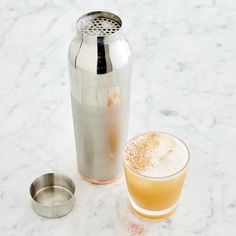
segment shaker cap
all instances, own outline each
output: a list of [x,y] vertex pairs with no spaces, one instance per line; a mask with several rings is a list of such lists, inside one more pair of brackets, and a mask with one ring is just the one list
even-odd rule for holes
[[122,21],[121,20],[118,16],[113,13],[104,11],[93,11],[95,12],[90,12],[84,15],[78,19],[77,24],[77,29],[80,34],[82,34],[83,38],[88,39],[93,39],[102,38],[104,39],[109,38],[113,38],[120,30],[122,25]]
[[71,211],[74,206],[75,202],[75,185],[73,181],[68,177],[62,174],[56,173],[47,173],[35,179],[32,183],[30,187],[30,192],[32,203],[32,207],[35,212],[40,215],[46,217],[51,218],[55,218],[63,216],[67,214]]

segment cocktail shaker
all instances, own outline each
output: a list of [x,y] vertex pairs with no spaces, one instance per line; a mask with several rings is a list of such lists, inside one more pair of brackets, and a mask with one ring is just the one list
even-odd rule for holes
[[130,92],[130,88],[132,69],[132,55],[130,47],[122,32],[122,21],[118,16],[109,12],[97,11],[86,14],[79,18],[76,24],[77,31],[75,37],[72,41],[69,50],[69,67],[71,90],[72,109],[76,147],[78,168],[81,175],[87,180],[91,182],[100,184],[112,182],[119,176],[122,170],[122,154],[124,145],[127,137],[129,110]]

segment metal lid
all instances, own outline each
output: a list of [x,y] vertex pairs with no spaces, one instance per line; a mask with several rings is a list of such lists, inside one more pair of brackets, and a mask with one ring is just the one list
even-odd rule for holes
[[83,38],[89,40],[100,38],[108,39],[112,39],[116,36],[117,36],[119,31],[120,31],[122,24],[122,22],[120,18],[116,15],[110,12],[102,11],[93,11],[95,12],[90,12],[84,15],[78,19],[77,24],[77,28],[79,33],[82,34]]
[[32,200],[32,207],[36,213],[42,216],[50,218],[55,218],[63,216],[70,212],[73,208],[75,203],[75,199],[74,195],[76,190],[74,182],[68,177],[62,174],[54,173],[48,173],[39,177],[34,180],[30,187],[30,193]]

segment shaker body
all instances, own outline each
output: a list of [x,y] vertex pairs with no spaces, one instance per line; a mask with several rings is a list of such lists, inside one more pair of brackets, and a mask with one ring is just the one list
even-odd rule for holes
[[[71,95],[73,118],[75,137],[78,168],[81,175],[91,182],[98,183],[105,183],[110,182],[116,178],[122,171],[122,154],[124,145],[127,137],[129,110],[130,92],[130,88],[132,68],[132,59],[130,47],[119,28],[113,33],[108,32],[103,35],[97,35],[97,32],[86,32],[78,30],[77,35],[70,45],[69,54],[69,67],[71,86]],[[81,17],[83,22],[83,17],[92,16],[92,19],[101,19],[98,22],[104,23],[104,19],[111,19],[119,23],[119,18],[111,13],[103,12],[93,12]],[[80,22],[78,19],[77,26]],[[105,24],[104,28],[108,27]]]

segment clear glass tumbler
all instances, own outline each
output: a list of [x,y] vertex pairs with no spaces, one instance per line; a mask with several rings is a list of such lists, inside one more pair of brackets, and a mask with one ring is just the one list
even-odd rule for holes
[[168,217],[175,211],[185,178],[190,156],[189,151],[185,143],[178,138],[170,134],[161,132],[154,131],[141,134],[131,139],[126,145],[124,153],[124,168],[128,191],[132,210],[140,217],[151,220],[160,220]]

